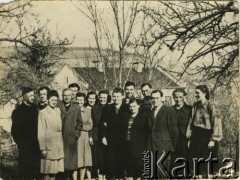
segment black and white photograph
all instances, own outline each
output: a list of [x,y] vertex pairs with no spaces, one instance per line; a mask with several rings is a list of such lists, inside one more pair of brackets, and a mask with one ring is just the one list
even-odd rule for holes
[[235,0],[196,1],[168,0],[151,1],[123,0],[116,1],[105,0],[0,0],[0,180],[117,180],[166,179],[239,179],[239,108],[240,104],[239,69],[239,2]]

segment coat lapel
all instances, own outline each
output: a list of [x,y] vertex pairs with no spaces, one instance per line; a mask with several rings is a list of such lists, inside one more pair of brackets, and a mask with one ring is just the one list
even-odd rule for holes
[[[156,124],[161,122],[156,122],[161,120],[160,115],[164,110],[164,106],[163,104],[157,113],[155,118],[153,118],[153,123],[153,127],[156,127]],[[154,117],[154,111],[153,113],[153,117]]]
[[61,130],[61,124],[58,122],[61,117],[60,118],[60,113],[59,115],[56,108],[54,109],[50,108],[52,107],[47,106],[46,109],[48,113],[48,115],[51,120],[52,125],[54,125],[54,126],[57,130]]
[[73,103],[71,102],[69,110],[67,111],[65,107],[64,107],[66,111],[66,115],[68,115],[72,110],[73,112],[74,107],[73,109]]

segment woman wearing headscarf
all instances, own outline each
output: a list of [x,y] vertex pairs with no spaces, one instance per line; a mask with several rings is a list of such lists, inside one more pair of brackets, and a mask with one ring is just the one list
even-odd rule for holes
[[60,172],[64,172],[64,153],[63,148],[62,127],[61,114],[60,109],[56,107],[58,100],[59,96],[56,90],[51,90],[48,95],[48,106],[45,108],[39,111],[38,122],[38,139],[42,156],[41,163],[41,172],[45,175],[44,179],[49,180],[54,180],[57,173]]
[[[193,104],[191,117],[187,129],[186,136],[190,139],[189,152],[190,157],[194,160],[193,157],[198,159],[203,158],[206,160],[211,156],[217,158],[218,156],[216,149],[218,149],[218,143],[222,138],[222,132],[221,119],[216,116],[216,112],[215,107],[213,103],[209,101],[210,95],[208,87],[205,85],[200,85],[196,87],[195,92],[196,102]],[[198,169],[193,169],[194,175],[201,176],[206,176],[207,174],[214,174],[212,169],[208,172],[207,163],[202,163],[196,167]]]

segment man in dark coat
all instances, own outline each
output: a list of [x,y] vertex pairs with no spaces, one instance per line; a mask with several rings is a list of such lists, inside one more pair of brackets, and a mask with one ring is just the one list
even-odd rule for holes
[[161,156],[162,156],[164,152],[166,154],[170,153],[157,169],[157,178],[167,178],[171,177],[171,171],[170,167],[171,163],[171,152],[174,152],[175,150],[179,132],[178,127],[178,123],[175,111],[172,107],[169,107],[163,104],[162,101],[163,94],[162,91],[158,90],[154,90],[151,94],[153,106],[153,108],[150,115],[151,133],[150,141],[151,149],[154,153],[158,152],[156,161],[158,161]]
[[124,170],[124,164],[123,151],[123,147],[121,143],[122,136],[120,127],[122,127],[123,120],[123,116],[125,113],[129,113],[129,109],[127,104],[123,103],[123,99],[124,91],[120,88],[115,88],[113,91],[112,100],[113,98],[113,104],[107,105],[103,110],[101,119],[102,127],[102,136],[103,136],[102,140],[103,144],[107,146],[108,152],[107,163],[107,167],[106,178],[109,179],[122,179],[125,177]]
[[12,126],[11,133],[16,144],[17,144],[19,151],[19,165],[20,179],[35,179],[39,178],[40,170],[40,150],[38,142],[38,134],[37,130],[38,122],[38,109],[34,102],[34,90],[28,87],[24,87],[22,91],[23,99],[23,103],[14,110],[12,114]]
[[80,109],[78,104],[74,102],[72,102],[72,90],[68,88],[63,90],[63,101],[59,103],[59,107],[61,111],[61,115],[63,127],[63,132],[64,152],[64,165],[65,171],[64,175],[66,179],[73,179],[72,175],[74,171],[78,169],[77,158],[78,160],[77,153],[77,141],[80,135],[80,130],[82,129],[83,123],[81,118],[81,114]]

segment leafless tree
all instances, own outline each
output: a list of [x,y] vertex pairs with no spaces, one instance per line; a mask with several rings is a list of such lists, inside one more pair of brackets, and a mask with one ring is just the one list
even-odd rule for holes
[[239,40],[239,35],[238,30],[239,26],[238,17],[239,11],[236,2],[232,1],[228,2],[198,2],[194,1],[190,2],[171,2],[159,1],[159,7],[151,7],[146,5],[142,7],[142,12],[146,15],[145,19],[149,22],[146,36],[148,37],[146,47],[158,50],[166,47],[171,51],[179,55],[177,63],[181,64],[182,60],[184,60],[184,65],[180,71],[168,70],[175,72],[180,78],[184,75],[201,75],[201,81],[209,80],[215,82],[215,87],[229,85],[232,79],[238,75]]
[[[5,65],[4,78],[1,83],[3,88],[2,90],[9,93],[10,96],[14,95],[19,90],[22,85],[27,85],[36,88],[43,84],[48,84],[53,74],[52,68],[53,68],[55,63],[60,59],[62,54],[66,51],[66,46],[72,43],[67,39],[61,39],[59,34],[55,37],[52,36],[47,28],[48,22],[42,24],[38,19],[38,15],[32,14],[30,10],[31,6],[31,1],[17,1],[12,3],[4,4],[0,4],[0,16],[1,20],[0,29],[0,42],[2,46],[7,44],[9,46],[13,47],[12,50],[7,53],[0,54],[0,62]],[[33,18],[35,25],[28,25],[25,21],[26,16]],[[7,28],[9,24],[14,25],[16,33],[12,34]]]
[[[127,48],[129,47],[129,43],[133,34],[133,30],[136,20],[138,13],[138,9],[140,2],[135,1],[127,2],[122,1],[120,2],[116,1],[112,1],[106,2],[109,6],[108,10],[105,10],[109,13],[107,19],[103,17],[104,10],[98,9],[99,2],[95,1],[90,1],[82,3],[75,5],[79,11],[87,17],[91,22],[94,28],[93,34],[98,51],[101,61],[104,65],[104,76],[107,77],[106,68],[110,67],[113,63],[115,68],[117,63],[118,69],[115,74],[116,82],[116,86],[122,86],[123,82],[122,74],[123,72],[123,67],[125,62],[124,60],[127,53]],[[111,27],[109,25],[111,21],[113,23]],[[128,6],[126,6],[126,3],[131,4]],[[104,79],[107,81],[107,78]]]

